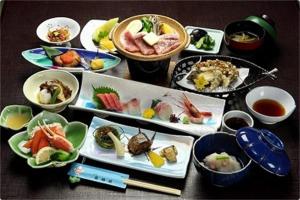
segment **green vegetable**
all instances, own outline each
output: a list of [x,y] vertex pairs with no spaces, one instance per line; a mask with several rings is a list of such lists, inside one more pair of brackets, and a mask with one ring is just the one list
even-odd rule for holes
[[50,100],[50,104],[54,104],[56,101],[58,95],[60,94],[61,90],[60,88],[56,88]]
[[117,129],[113,127],[109,126],[103,126],[98,128],[97,128],[93,134],[98,145],[106,149],[110,149],[114,147],[114,144],[112,140],[107,134],[108,132],[112,132],[120,141],[120,135]]
[[161,100],[159,99],[153,99],[152,101],[151,108],[154,108],[157,104],[161,102]]
[[207,34],[208,35],[203,36],[197,43],[196,41],[195,47],[199,49],[210,50],[212,50],[215,45],[215,41],[212,37]]
[[69,159],[70,155],[71,154],[63,150],[58,150],[53,154],[52,154],[50,158],[52,159],[50,160],[61,161],[65,161]]
[[144,31],[148,32],[148,33],[152,31],[153,27],[153,25],[151,21],[146,17],[143,17],[141,20],[141,21],[143,25],[143,27],[142,31]]
[[80,182],[80,178],[79,177],[69,176],[69,182],[73,184],[76,183]]
[[229,156],[225,156],[221,155],[220,156],[216,156],[216,160],[225,160],[229,159]]
[[124,147],[120,141],[112,132],[108,132],[107,134],[111,139],[113,141],[117,156],[120,157],[124,157],[125,152],[125,148]]
[[115,93],[119,98],[119,95],[117,91],[112,88],[108,87],[103,87],[103,86],[96,88],[93,86],[92,86],[94,91],[93,94],[93,100],[96,104],[96,107],[100,109],[106,108],[105,107],[102,102],[96,95],[98,94],[113,93]]
[[186,116],[184,116],[183,120],[182,118],[182,123],[185,124],[189,124],[190,123],[190,119]]

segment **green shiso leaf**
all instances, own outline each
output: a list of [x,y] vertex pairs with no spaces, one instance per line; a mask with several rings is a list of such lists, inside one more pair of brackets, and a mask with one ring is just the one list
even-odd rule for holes
[[161,102],[161,100],[159,99],[153,99],[152,101],[151,108],[153,108],[154,110],[154,108],[157,104]]
[[55,56],[62,54],[63,52],[60,51],[54,48],[46,46],[41,45],[41,46],[44,50],[47,56],[51,59]]
[[118,97],[119,99],[119,95],[118,92],[114,89],[109,87],[101,86],[96,88],[93,86],[92,85],[93,89],[93,100],[96,105],[96,107],[100,109],[104,109],[105,107],[103,103],[96,95],[98,94],[115,93]]

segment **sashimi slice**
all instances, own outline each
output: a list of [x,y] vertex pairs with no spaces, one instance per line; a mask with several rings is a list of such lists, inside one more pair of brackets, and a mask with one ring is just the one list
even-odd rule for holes
[[127,104],[127,110],[128,114],[133,115],[141,115],[140,102],[141,101],[135,98],[133,99],[131,99]]
[[110,94],[106,93],[107,94],[104,94],[110,106],[111,111],[112,110],[115,110],[116,112],[117,108],[117,105],[115,103],[113,98]]
[[118,97],[115,93],[110,93],[110,94],[112,97],[116,106],[117,110],[118,111],[122,111],[122,106]]
[[104,105],[105,109],[111,109],[110,105],[105,95],[103,94],[97,94],[96,96],[99,98]]

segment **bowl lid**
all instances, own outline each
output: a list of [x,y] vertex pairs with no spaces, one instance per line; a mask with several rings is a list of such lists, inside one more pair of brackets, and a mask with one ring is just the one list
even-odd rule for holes
[[261,16],[263,17],[254,16],[250,16],[246,18],[246,20],[254,22],[261,26],[271,37],[275,42],[277,35],[277,33],[273,20],[272,20],[266,15]]
[[259,130],[254,128],[249,127],[245,127],[238,130],[236,134],[236,140],[239,145],[244,151],[248,156],[251,159],[255,162],[261,167],[265,170],[276,175],[280,176],[284,176],[288,174],[291,168],[291,164],[287,154],[284,149],[284,145],[282,141],[274,134],[268,130],[264,129]]

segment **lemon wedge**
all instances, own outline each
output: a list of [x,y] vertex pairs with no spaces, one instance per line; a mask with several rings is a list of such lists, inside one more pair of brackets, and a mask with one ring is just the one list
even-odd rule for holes
[[108,36],[110,32],[118,22],[119,18],[115,18],[111,19],[106,22],[100,26],[93,32],[92,36],[92,40],[97,44],[99,43],[102,38]]
[[51,160],[51,155],[55,153],[56,151],[56,149],[52,147],[47,146],[42,148],[41,148],[36,155],[36,159],[35,160],[37,165],[47,162]]

